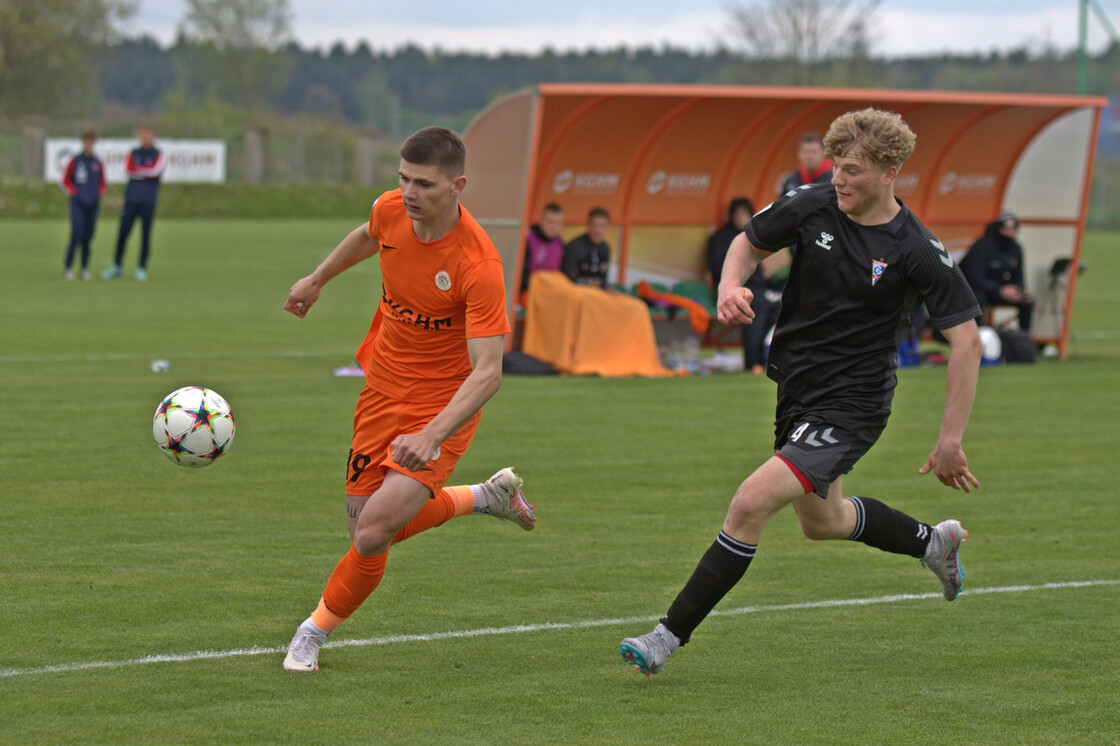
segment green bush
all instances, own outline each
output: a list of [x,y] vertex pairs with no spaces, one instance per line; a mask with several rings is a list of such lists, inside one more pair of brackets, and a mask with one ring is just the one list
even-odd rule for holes
[[[324,218],[359,217],[367,213],[374,199],[382,192],[395,186],[370,187],[349,183],[283,184],[250,185],[238,184],[172,184],[161,186],[158,214],[162,217],[191,218],[265,218],[269,217]],[[67,218],[68,202],[65,193],[53,183],[0,178],[0,218]],[[117,213],[122,206],[124,185],[111,185],[102,201],[102,215]]]

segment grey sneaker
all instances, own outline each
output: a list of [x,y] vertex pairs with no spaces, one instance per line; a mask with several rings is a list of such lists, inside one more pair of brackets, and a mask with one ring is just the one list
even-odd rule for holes
[[123,270],[120,265],[114,264],[101,273],[101,278],[106,280],[113,279],[123,276]]
[[664,666],[670,654],[676,651],[679,646],[679,640],[660,622],[651,632],[636,638],[626,638],[621,641],[620,654],[624,660],[634,665],[641,673],[651,676],[659,672]]
[[957,520],[947,520],[933,527],[933,533],[925,557],[919,561],[922,565],[933,572],[940,580],[944,596],[948,602],[955,600],[960,593],[965,575],[959,559],[959,547],[968,534]]
[[521,488],[524,481],[510,468],[501,469],[482,485],[484,490],[490,514],[503,520],[514,520],[525,530],[533,530],[537,521],[533,506],[527,502]]
[[318,657],[320,648],[326,639],[327,634],[321,634],[312,629],[301,626],[297,631],[291,642],[286,656],[283,662],[284,670],[296,672],[310,672],[319,670]]

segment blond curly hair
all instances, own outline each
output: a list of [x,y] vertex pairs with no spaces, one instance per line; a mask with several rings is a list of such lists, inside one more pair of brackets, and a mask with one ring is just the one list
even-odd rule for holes
[[824,137],[825,157],[832,159],[861,153],[874,166],[884,171],[891,166],[900,167],[912,155],[917,137],[898,113],[870,108],[849,112],[838,117],[833,121]]

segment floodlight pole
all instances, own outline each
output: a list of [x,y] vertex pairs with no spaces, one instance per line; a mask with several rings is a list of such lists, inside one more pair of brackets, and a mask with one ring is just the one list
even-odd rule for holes
[[1096,14],[1099,21],[1111,38],[1113,44],[1120,45],[1120,37],[1097,0],[1079,0],[1079,31],[1078,54],[1077,87],[1077,93],[1083,95],[1087,94],[1088,84],[1087,78],[1088,56],[1087,48],[1088,12],[1090,6]]
[[1087,94],[1087,21],[1089,0],[1078,0],[1078,26],[1079,30],[1078,41],[1077,90],[1078,94],[1083,95]]

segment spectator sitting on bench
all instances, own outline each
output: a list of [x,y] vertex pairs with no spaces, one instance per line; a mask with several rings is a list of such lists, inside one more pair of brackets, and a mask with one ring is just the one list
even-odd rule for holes
[[1020,330],[1029,331],[1035,298],[1024,288],[1023,248],[1016,239],[1019,223],[1017,216],[1009,212],[1001,212],[994,221],[987,226],[984,235],[973,244],[960,266],[982,308],[990,306],[1018,306]]
[[589,211],[587,223],[587,232],[574,239],[565,246],[561,266],[561,270],[576,284],[596,286],[606,289],[610,258],[610,247],[605,238],[610,228],[610,214],[606,208],[596,207]]

